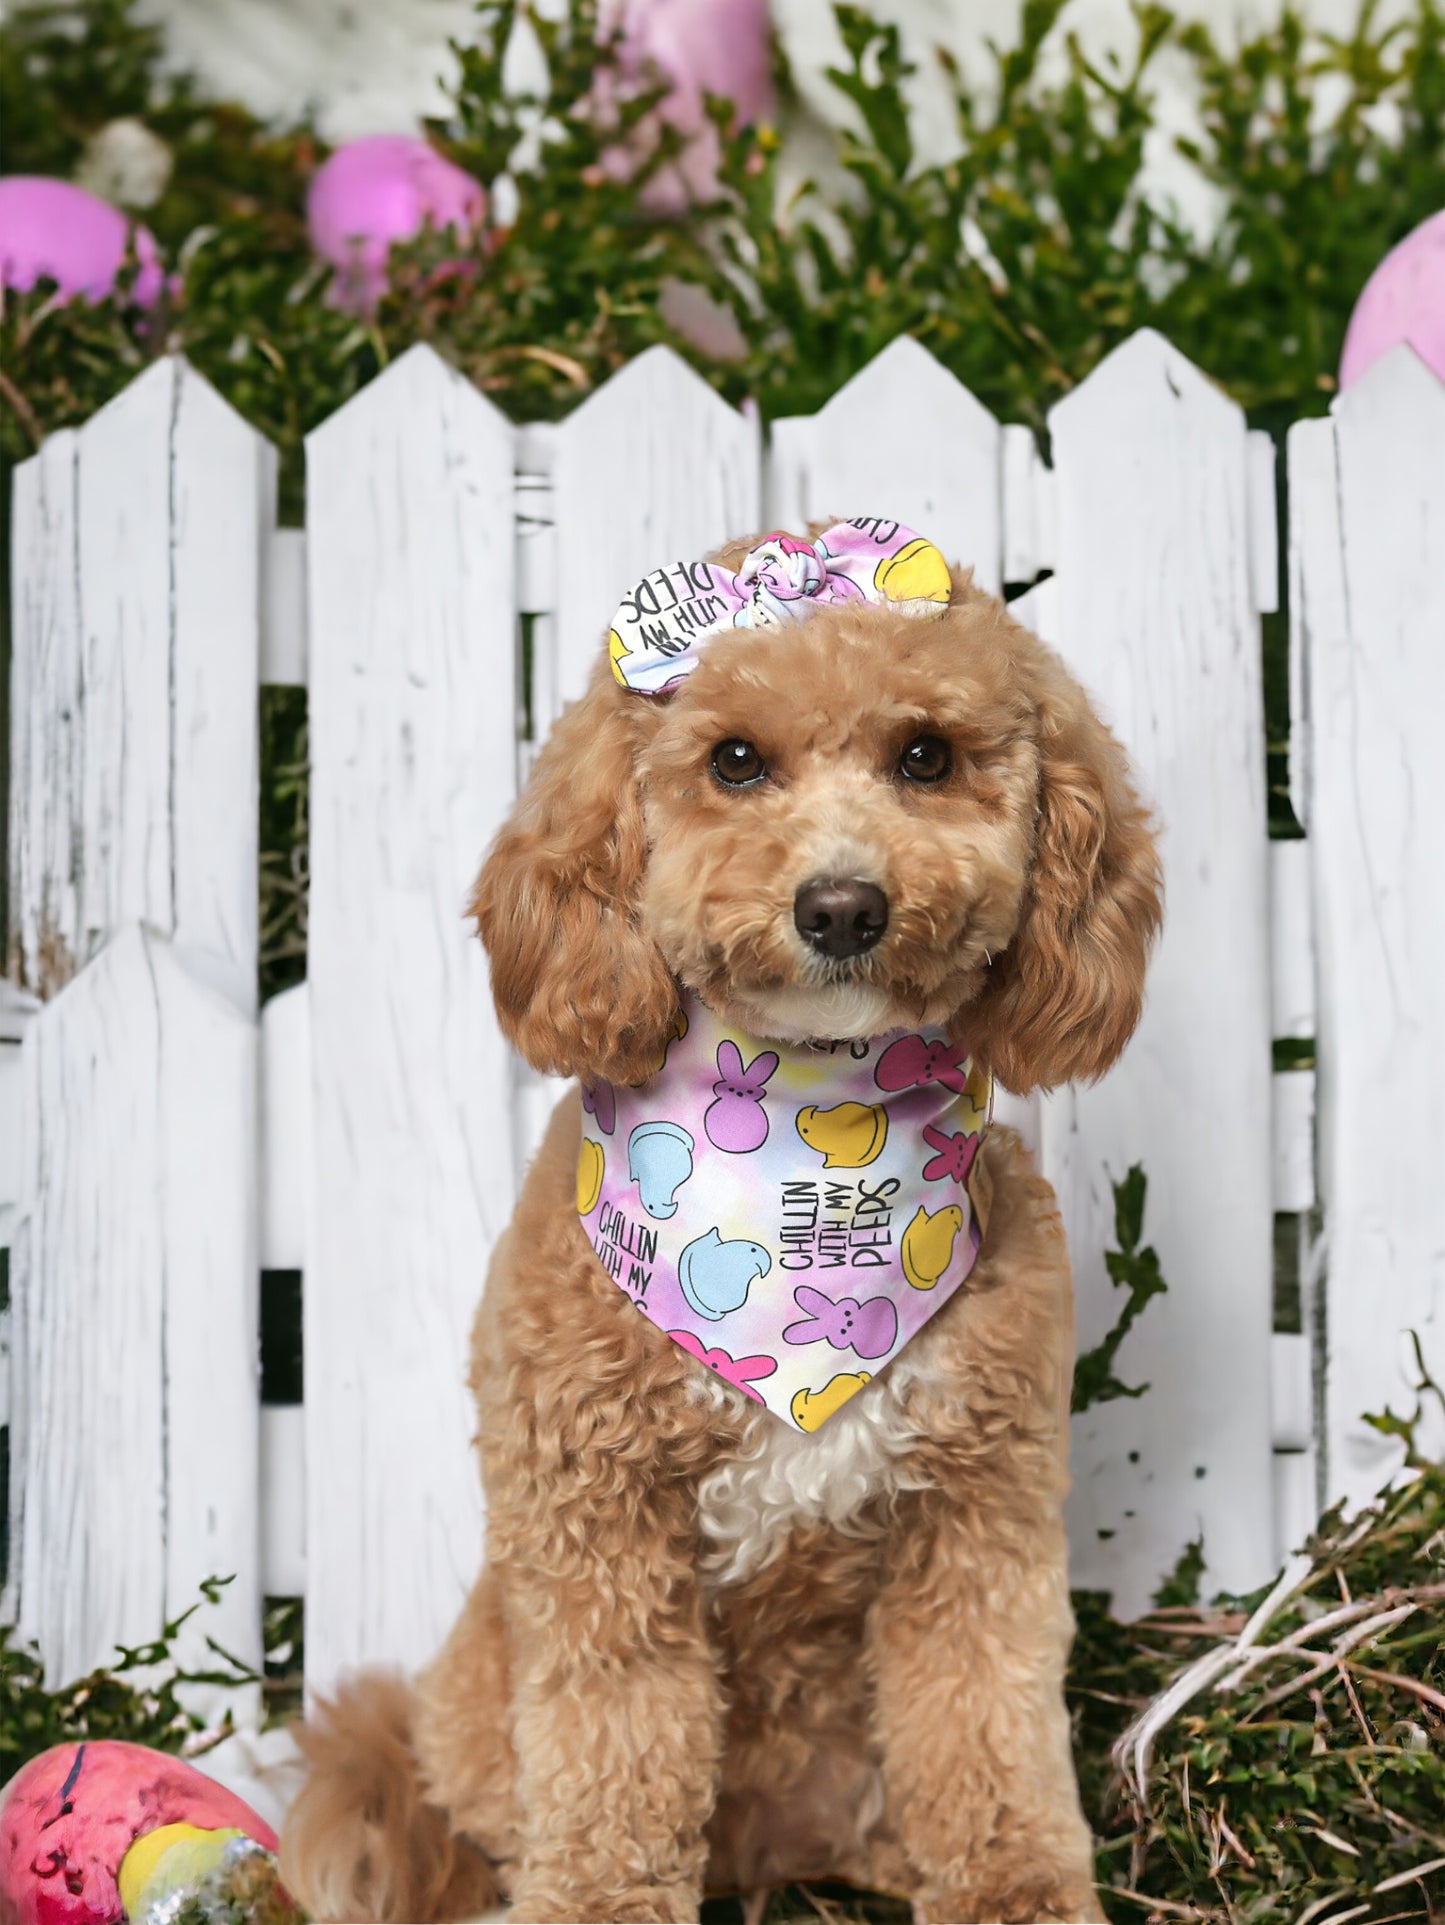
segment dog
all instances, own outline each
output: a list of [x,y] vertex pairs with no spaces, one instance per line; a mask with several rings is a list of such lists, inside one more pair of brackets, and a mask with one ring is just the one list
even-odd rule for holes
[[[317,1710],[300,1735],[311,1773],[284,1829],[283,1876],[318,1919],[461,1920],[505,1900],[518,1920],[695,1920],[702,1897],[827,1876],[906,1895],[920,1921],[1100,1919],[1062,1689],[1072,1628],[1062,1519],[1073,1347],[1070,1270],[1056,1202],[1014,1132],[981,1120],[989,1075],[1017,1093],[1103,1073],[1134,1030],[1162,900],[1154,833],[1119,746],[1059,658],[919,537],[861,577],[848,557],[888,525],[858,521],[830,534],[741,540],[704,563],[671,630],[633,596],[583,696],[559,720],[481,870],[473,905],[503,1029],[528,1063],[582,1082],[558,1107],[494,1259],[475,1327],[470,1371],[488,1510],[487,1563],[446,1645],[418,1681],[362,1676]],[[933,1127],[940,1148],[906,1272],[888,1297],[838,1299],[831,1269],[783,1267],[827,1246],[696,1233],[712,1205],[708,1168],[731,1174],[766,1137],[779,1156],[841,1159],[839,1196],[879,1195],[877,1138],[909,1144],[907,1106],[925,1097],[976,1108],[972,1134]],[[623,1162],[616,1105],[666,1083],[690,1016],[717,1076],[702,1123],[650,1125]],[[697,1197],[686,1265],[700,1336],[666,1329],[636,1281],[679,1198]],[[832,1062],[896,1088],[877,1051],[902,1032],[903,1099],[835,1103]],[[795,1318],[770,1356],[739,1360],[725,1332],[753,1311]],[[819,1094],[788,1128],[775,1079],[804,1051],[820,1056]],[[874,1268],[845,1273],[859,1292],[892,1265],[904,1224],[871,1231]],[[763,1407],[780,1360],[823,1386]],[[957,1252],[961,1282],[922,1306]],[[603,1164],[627,1202],[604,1218]],[[902,1316],[924,1319],[893,1356]]]

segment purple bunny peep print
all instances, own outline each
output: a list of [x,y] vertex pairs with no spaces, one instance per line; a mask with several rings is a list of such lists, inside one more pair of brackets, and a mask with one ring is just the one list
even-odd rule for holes
[[852,1348],[861,1359],[874,1359],[886,1355],[895,1344],[898,1328],[897,1311],[890,1297],[878,1295],[861,1303],[851,1298],[833,1299],[811,1286],[800,1286],[793,1292],[795,1302],[806,1316],[784,1328],[783,1339],[790,1344],[807,1344],[826,1339],[834,1349]]
[[771,1050],[758,1053],[745,1068],[738,1046],[729,1038],[720,1043],[717,1050],[718,1079],[713,1085],[715,1099],[702,1118],[708,1140],[717,1148],[730,1154],[747,1154],[760,1148],[767,1139],[770,1124],[763,1106],[767,1082],[779,1065],[779,1056]]

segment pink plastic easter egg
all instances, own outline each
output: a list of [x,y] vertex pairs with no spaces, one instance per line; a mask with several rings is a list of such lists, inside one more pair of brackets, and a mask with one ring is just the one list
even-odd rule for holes
[[657,211],[678,212],[691,200],[706,199],[717,190],[718,139],[704,109],[704,94],[727,97],[735,104],[737,124],[748,125],[772,112],[771,27],[768,0],[612,0],[601,16],[604,26],[623,30],[622,68],[625,75],[638,75],[650,64],[670,80],[672,90],[658,112],[689,138],[674,174],[660,175],[648,184],[646,202]]
[[271,1853],[277,1848],[275,1833],[244,1802],[181,1759],[117,1740],[59,1745],[35,1758],[16,1775],[0,1799],[0,1918],[13,1925],[117,1925],[125,1916],[118,1881],[122,1861],[135,1840],[169,1825],[186,1824],[207,1831],[238,1830]]
[[338,269],[335,295],[339,304],[359,311],[373,306],[386,290],[388,258],[394,243],[411,239],[426,225],[471,236],[485,216],[485,195],[480,183],[434,150],[425,140],[410,136],[370,136],[341,146],[315,173],[308,196],[308,225],[314,249]]
[[1369,278],[1352,314],[1343,348],[1339,377],[1341,389],[1347,388],[1393,347],[1406,342],[1435,373],[1445,381],[1445,214],[1443,210],[1422,222],[1382,259]]
[[[24,293],[43,279],[54,280],[62,297],[98,303],[112,293],[125,260],[130,224],[123,212],[67,181],[43,177],[11,176],[0,179],[0,284]],[[134,229],[137,269],[132,296],[141,307],[152,307],[161,292],[165,280],[153,237],[142,225]]]

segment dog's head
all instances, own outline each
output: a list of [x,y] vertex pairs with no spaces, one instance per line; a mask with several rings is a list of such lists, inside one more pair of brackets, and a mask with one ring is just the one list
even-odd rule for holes
[[866,604],[824,607],[787,629],[735,629],[710,638],[692,674],[662,698],[621,687],[602,658],[586,694],[560,719],[482,870],[473,902],[504,1030],[536,1068],[628,1083],[647,1076],[662,1058],[683,983],[726,1019],[763,1038],[869,1037],[903,1025],[943,1024],[1014,1091],[1100,1074],[1118,1055],[1139,1017],[1147,952],[1160,920],[1160,880],[1152,836],[1120,748],[1056,656],[961,574],[938,621]]

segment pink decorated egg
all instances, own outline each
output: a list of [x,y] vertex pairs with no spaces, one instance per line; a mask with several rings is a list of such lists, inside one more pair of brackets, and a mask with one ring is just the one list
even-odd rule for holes
[[621,62],[624,76],[639,76],[650,64],[671,82],[671,90],[658,112],[688,138],[677,169],[648,183],[646,202],[659,212],[678,212],[693,200],[709,198],[716,190],[719,154],[716,134],[704,111],[706,93],[731,99],[739,125],[752,124],[772,113],[771,28],[768,0],[612,0],[601,15],[603,26],[623,32]]
[[334,297],[339,305],[358,312],[373,307],[387,289],[387,261],[394,244],[415,237],[425,225],[471,237],[483,221],[486,202],[482,185],[419,138],[408,136],[373,136],[356,140],[335,151],[315,174],[309,189],[307,213],[311,241],[318,254],[337,269]]
[[1436,375],[1445,381],[1445,213],[1444,209],[1421,223],[1383,258],[1369,278],[1352,314],[1343,348],[1339,379],[1341,389],[1347,388],[1393,347],[1407,342]]
[[[21,293],[29,290],[42,280],[54,280],[61,296],[97,303],[112,294],[126,257],[130,223],[122,212],[96,196],[64,180],[41,177],[11,176],[0,179],[0,283]],[[132,296],[142,308],[154,305],[165,281],[153,236],[141,225],[133,230],[138,268]]]
[[16,1775],[0,1798],[0,1917],[9,1925],[135,1925],[167,1916],[182,1894],[242,1904],[243,1915],[279,1923],[298,1917],[275,1877],[276,1838],[270,1827],[241,1800],[181,1759],[117,1740],[60,1745],[36,1757]]

